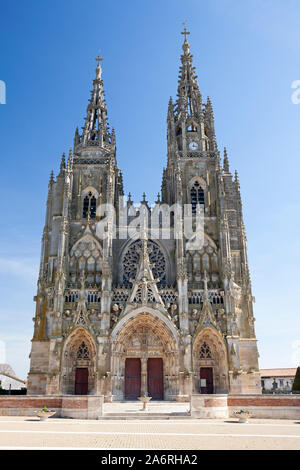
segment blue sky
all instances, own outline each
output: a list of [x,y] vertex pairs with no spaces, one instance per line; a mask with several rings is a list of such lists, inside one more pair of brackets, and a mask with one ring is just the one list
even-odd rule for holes
[[116,128],[118,165],[123,171],[126,194],[131,191],[135,201],[139,201],[144,190],[149,201],[153,202],[160,187],[162,170],[166,163],[166,119],[169,96],[175,97],[182,41],[182,22],[186,20],[191,34],[189,38],[202,94],[211,98],[214,108],[218,148],[227,147],[232,171],[239,170],[255,303],[256,329],[259,345],[261,367],[294,367],[300,362],[299,278],[300,254],[299,230],[300,106],[292,103],[292,81],[300,79],[299,53],[300,39],[299,19],[300,5],[298,0],[200,0],[126,1],[66,0],[22,1],[12,0],[1,5],[0,52],[0,78],[7,86],[6,104],[0,106],[1,175],[0,196],[1,223],[0,240],[0,339],[6,346],[6,359],[21,377],[27,377],[34,310],[33,298],[35,294],[48,181],[51,168],[57,173],[62,152],[67,152],[72,143],[76,125],[82,126],[96,65],[95,58],[99,53],[103,56],[103,74],[110,124]]

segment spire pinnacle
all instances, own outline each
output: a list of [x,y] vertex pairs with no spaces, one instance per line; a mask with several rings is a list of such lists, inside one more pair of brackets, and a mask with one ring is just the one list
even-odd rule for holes
[[72,150],[72,146],[69,150],[69,152],[67,164],[67,169],[70,170],[71,170],[73,161]]
[[238,174],[237,170],[235,170],[235,183],[238,190],[238,191],[240,190],[240,186]]
[[60,170],[62,171],[66,168],[65,161],[65,152],[64,154],[63,152],[60,166]]
[[83,128],[82,135],[79,135],[78,131],[75,132],[74,145],[74,152],[83,147],[89,147],[89,146],[105,148],[109,151],[109,145],[114,145],[112,141],[114,138],[110,132],[107,117],[107,110],[103,88],[102,71],[101,63],[103,59],[100,55],[95,59],[97,63],[96,72],[96,76],[93,82],[93,87],[87,108],[87,111]]
[[53,186],[52,185],[54,182],[54,173],[52,169],[51,171],[49,181],[49,186]]
[[224,149],[224,153],[223,168],[225,173],[229,173],[230,172],[229,167],[229,162],[227,154],[227,150],[225,146]]
[[[175,119],[185,120],[190,116],[197,118],[201,116],[202,112],[202,98],[199,89],[192,61],[193,57],[190,53],[190,46],[186,36],[191,33],[185,28],[181,34],[183,34],[185,39],[182,48],[184,53],[181,56],[181,65],[179,71],[179,75],[177,97],[175,112]],[[169,103],[169,113],[170,111],[170,101]]]

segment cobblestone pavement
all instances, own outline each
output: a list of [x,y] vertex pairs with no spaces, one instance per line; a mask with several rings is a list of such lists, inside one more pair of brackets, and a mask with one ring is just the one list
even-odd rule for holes
[[0,449],[33,448],[60,448],[111,449],[165,449],[174,450],[219,449],[300,449],[300,422],[284,420],[252,420],[247,424],[237,423],[235,419],[221,420],[196,420],[192,419],[174,420],[151,420],[89,421],[51,418],[48,422],[41,422],[35,417],[19,417],[1,416],[0,421]]

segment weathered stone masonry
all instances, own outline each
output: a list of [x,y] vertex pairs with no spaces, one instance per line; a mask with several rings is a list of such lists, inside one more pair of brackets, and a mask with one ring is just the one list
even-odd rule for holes
[[[247,249],[238,176],[231,177],[226,149],[222,164],[216,141],[212,103],[209,98],[204,103],[197,82],[185,30],[176,102],[169,100],[167,120],[167,165],[163,172],[161,192],[156,203],[156,209],[162,204],[191,204],[194,212],[200,204],[204,211],[204,245],[196,250],[190,250],[184,237],[174,238],[174,229],[182,224],[182,217],[171,217],[171,238],[167,240],[152,235],[146,226],[135,240],[117,237],[122,227],[116,227],[116,237],[109,221],[105,240],[97,236],[97,224],[101,218],[97,210],[100,204],[109,203],[116,207],[120,196],[124,195],[122,173],[117,165],[115,131],[109,129],[103,89],[102,70],[99,58],[84,125],[81,133],[76,129],[73,149],[69,153],[67,161],[63,155],[57,178],[51,172],[47,202],[46,217],[42,240],[41,260],[37,291],[28,390],[31,395],[69,395],[76,394],[105,395],[106,400],[132,398],[142,393],[149,393],[159,399],[188,400],[191,393],[261,394],[256,337],[254,329],[253,302],[247,256]],[[139,213],[129,197],[127,203],[130,222]],[[149,216],[152,212],[144,195],[141,206]]]

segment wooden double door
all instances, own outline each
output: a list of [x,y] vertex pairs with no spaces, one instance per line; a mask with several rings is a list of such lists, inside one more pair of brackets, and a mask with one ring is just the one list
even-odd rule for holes
[[[141,373],[141,359],[137,358],[127,358],[125,361],[125,399],[135,399],[142,395],[141,388],[142,384]],[[163,398],[163,358],[151,358],[147,360],[147,394],[153,398],[151,399],[162,400]]]

